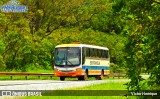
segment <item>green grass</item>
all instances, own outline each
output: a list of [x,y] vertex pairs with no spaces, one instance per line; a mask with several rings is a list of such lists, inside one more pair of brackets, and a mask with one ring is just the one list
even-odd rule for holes
[[[127,89],[126,85],[122,85],[126,83],[127,82],[107,82],[109,83],[95,84],[89,86],[81,87],[71,88],[68,90],[126,90]],[[121,78],[120,80],[122,80]]]
[[[14,97],[14,99],[37,99],[35,98],[40,99],[135,99],[138,97],[134,96],[128,96],[130,97],[122,96],[63,96],[64,93],[59,93],[59,95],[57,96],[36,96],[20,97]],[[85,91],[97,90],[97,94],[99,91],[108,90],[126,90],[126,85],[123,85],[127,82],[109,82],[107,83],[108,82],[100,84],[95,84],[88,86],[82,87],[78,87],[66,89],[63,89],[63,91],[71,91],[75,90],[77,92],[72,94],[74,94],[75,95],[79,90],[79,92],[84,90]],[[7,96],[6,99],[8,99]]]
[[[126,99],[126,97],[124,96],[119,97],[115,96],[41,96],[43,97],[40,96],[38,97],[24,97],[21,99],[37,99],[35,98],[40,99]],[[20,99],[18,98],[13,98],[16,99]],[[6,99],[8,99],[7,97]],[[131,99],[130,97],[129,99]],[[135,99],[134,97],[133,99]]]
[[[117,90],[126,90],[127,86],[126,88],[126,85],[122,85],[126,83],[127,82],[107,82],[109,83],[105,82],[107,83],[98,84],[94,84],[89,86],[81,87],[70,88],[68,89],[64,89],[57,91],[58,93],[56,95],[58,96],[41,96],[25,97],[21,98],[24,99],[36,99],[34,98],[43,99],[54,99],[52,98],[57,99],[84,99],[82,98],[87,99],[126,99],[126,96],[73,96],[80,92],[83,92],[83,90],[89,92],[96,91],[98,93],[100,91],[104,91],[105,93],[105,90],[114,90],[114,91]],[[64,91],[71,91],[70,96],[63,96],[65,93],[62,92]],[[56,91],[52,92],[54,91],[45,93],[46,95],[49,94],[55,93]],[[130,97],[129,99],[134,99],[134,97]],[[111,91],[109,91],[111,92],[113,92]]]

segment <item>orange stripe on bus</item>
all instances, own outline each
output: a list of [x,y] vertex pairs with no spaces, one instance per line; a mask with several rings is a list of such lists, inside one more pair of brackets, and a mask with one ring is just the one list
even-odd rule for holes
[[[99,75],[97,74],[101,75],[101,70],[89,70],[88,73],[90,75],[96,74]],[[110,71],[108,70],[104,70],[104,75],[110,74]]]
[[[54,71],[54,75],[57,76],[65,76],[72,77],[81,76],[85,74],[85,71],[81,69],[75,70],[77,71],[67,72],[62,72],[55,69]],[[101,75],[101,70],[88,70],[88,75]],[[110,71],[108,70],[104,70],[104,75],[106,75],[110,74]]]
[[63,72],[56,70],[54,70],[54,75],[57,76],[68,76],[72,77],[81,76],[83,74],[83,70],[82,69],[78,69],[78,70],[70,72]]
[[110,74],[110,71],[108,70],[104,70],[104,75],[106,75]]
[[89,70],[88,72],[89,76],[91,74],[101,74],[101,70]]

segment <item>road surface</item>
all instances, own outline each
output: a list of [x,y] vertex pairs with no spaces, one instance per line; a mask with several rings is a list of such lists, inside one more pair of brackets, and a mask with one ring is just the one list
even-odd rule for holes
[[108,82],[125,82],[130,80],[124,79],[120,79],[118,80],[98,80],[82,81],[67,81],[51,80],[16,80],[12,81],[14,80],[10,81],[0,81],[0,90],[54,90],[64,88],[79,87],[95,84],[103,83]]

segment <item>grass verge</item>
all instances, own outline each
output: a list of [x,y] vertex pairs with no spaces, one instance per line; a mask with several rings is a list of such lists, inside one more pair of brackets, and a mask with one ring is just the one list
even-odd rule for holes
[[[125,99],[128,97],[124,96],[114,96],[115,93],[113,92],[120,92],[126,90],[127,86],[123,84],[127,83],[125,82],[116,82],[112,81],[114,82],[108,82],[100,84],[94,84],[89,86],[81,87],[72,88],[59,90],[53,91],[49,91],[42,94],[47,96],[40,96],[24,97],[20,97],[23,99],[33,99],[37,98],[42,99],[54,99],[52,98],[57,99],[84,99],[82,98],[89,99],[98,99],[96,98],[101,99]],[[111,93],[112,96],[109,96],[105,95],[105,91],[106,93],[107,91]],[[104,92],[103,95],[99,94],[96,96],[93,94],[102,93],[100,92]],[[92,93],[90,94],[89,95],[88,97],[87,94],[89,93]],[[132,97],[129,98],[131,99],[134,97],[130,98]],[[80,94],[81,92],[81,96]],[[83,95],[84,93],[84,97]],[[66,92],[68,93],[65,93]]]

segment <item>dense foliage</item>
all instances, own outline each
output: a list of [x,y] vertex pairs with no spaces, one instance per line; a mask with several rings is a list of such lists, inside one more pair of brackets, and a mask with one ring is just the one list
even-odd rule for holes
[[[160,47],[160,39],[159,41],[160,33],[160,28],[159,24],[160,20],[160,11],[159,13],[160,7],[160,2],[155,0],[131,0],[128,2],[124,2],[125,4],[125,8],[127,9],[126,14],[127,14],[126,19],[126,24],[128,24],[127,28],[128,32],[126,34],[128,39],[125,45],[125,49],[127,52],[126,59],[128,71],[128,75],[131,80],[129,84],[128,88],[134,90],[139,90],[152,89],[157,90],[155,89],[160,89],[160,63],[160,53],[159,55]],[[142,79],[140,75],[142,73],[143,69],[150,74],[150,79],[147,81],[142,81]]]
[[[52,61],[51,54],[57,44],[76,42],[79,42],[87,44],[93,44],[108,47],[111,51],[111,56],[119,58],[119,64],[122,59],[123,54],[122,49],[124,45],[124,37],[119,35],[122,29],[119,29],[119,27],[110,16],[113,14],[112,9],[112,2],[101,0],[78,0],[80,1],[72,0],[45,0],[47,1],[41,0],[29,0],[27,1],[23,0],[19,0],[22,5],[27,5],[29,9],[27,13],[7,13],[1,12],[0,15],[0,39],[0,61],[1,71],[7,70],[8,71],[14,70],[19,71],[27,71],[39,68],[40,69],[52,69]],[[1,5],[7,4],[7,1],[0,1]]]
[[[147,89],[159,89],[160,81],[160,56],[159,52],[160,46],[159,34],[160,30],[160,1],[158,0],[114,0],[19,0],[22,5],[27,5],[29,9],[27,13],[7,13],[1,12],[0,15],[0,71],[10,71],[14,70],[19,71],[26,71],[40,69],[53,69],[51,54],[57,44],[76,42],[79,42],[87,44],[93,44],[106,47],[110,49],[112,71],[126,71],[131,81],[128,85],[128,89],[136,90]],[[145,71],[151,75],[149,80],[142,81],[140,74]],[[5,1],[0,1],[0,6],[5,4],[10,0]]]

